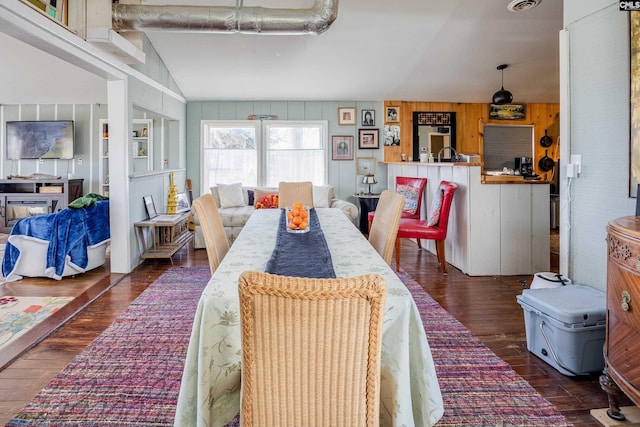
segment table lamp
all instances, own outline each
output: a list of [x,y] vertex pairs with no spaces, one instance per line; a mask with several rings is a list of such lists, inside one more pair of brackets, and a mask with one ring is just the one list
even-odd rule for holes
[[376,184],[377,182],[374,175],[365,175],[362,182],[365,184],[368,184],[368,193],[365,194],[371,195],[372,194],[371,187],[372,184]]

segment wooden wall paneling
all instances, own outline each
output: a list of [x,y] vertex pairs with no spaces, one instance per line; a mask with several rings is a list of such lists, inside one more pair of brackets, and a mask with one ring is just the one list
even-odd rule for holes
[[[534,125],[534,171],[544,178],[545,174],[538,167],[539,160],[545,155],[545,148],[539,145],[539,140],[544,134],[545,128],[554,141],[548,149],[548,154],[557,162],[559,155],[559,149],[557,143],[559,132],[559,104],[526,104],[526,115],[524,120],[489,120],[489,104],[477,103],[466,103],[407,101],[384,101],[384,106],[400,106],[401,147],[384,147],[384,162],[391,162],[400,161],[400,154],[405,153],[411,157],[413,150],[413,129],[412,116],[414,111],[456,111],[456,150],[460,153],[483,155],[483,139],[482,130],[484,124],[517,125]],[[551,171],[546,174],[547,181],[551,181],[553,175]]]

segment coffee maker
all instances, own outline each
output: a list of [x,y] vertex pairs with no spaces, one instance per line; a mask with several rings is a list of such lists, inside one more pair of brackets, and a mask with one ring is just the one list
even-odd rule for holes
[[533,175],[533,165],[531,157],[515,157],[515,165],[514,172],[516,175],[520,175],[525,177]]

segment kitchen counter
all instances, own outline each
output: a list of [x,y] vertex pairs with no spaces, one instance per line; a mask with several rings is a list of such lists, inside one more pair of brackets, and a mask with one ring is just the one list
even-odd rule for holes
[[[480,164],[443,162],[439,163],[395,162],[388,165],[387,188],[394,188],[396,176],[422,177],[427,179],[421,211],[421,217],[426,218],[435,193],[441,180],[458,183],[451,210],[448,233],[445,242],[446,261],[470,276],[501,275],[529,275],[541,271],[548,271],[550,264],[550,210],[550,187],[548,182],[524,180],[522,176],[507,175],[483,176]],[[433,241],[423,240],[423,247],[435,254]],[[498,178],[498,181],[485,182],[486,178]],[[544,184],[540,185],[524,185],[520,184]]]
[[467,167],[476,166],[480,166],[484,165],[480,162],[472,162],[474,163],[466,162],[441,162],[427,163],[412,161],[406,161],[402,162],[380,162],[384,164],[395,165],[401,165],[424,166],[428,167],[457,166],[463,166]]
[[548,184],[550,183],[540,179],[538,180],[526,179],[522,176],[514,175],[481,175],[481,183],[484,184]]

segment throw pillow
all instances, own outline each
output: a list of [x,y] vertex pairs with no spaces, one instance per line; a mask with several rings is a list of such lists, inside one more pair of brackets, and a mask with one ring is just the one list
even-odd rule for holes
[[319,208],[329,208],[331,203],[330,199],[330,195],[331,185],[324,185],[322,186],[313,186],[313,201],[314,207]]
[[397,185],[396,192],[404,196],[405,198],[405,205],[403,211],[409,214],[414,215],[417,213],[418,205],[419,189],[411,186],[405,185]]
[[263,196],[258,199],[258,201],[254,204],[255,209],[274,208],[278,208],[278,195],[276,194],[268,194]]
[[242,183],[236,183],[234,184],[217,184],[220,201],[220,208],[240,207],[245,205],[242,189]]
[[[273,194],[277,194],[278,190],[277,189],[269,188],[254,188],[254,201],[257,202],[261,198],[266,195]],[[255,207],[255,202],[254,205]]]
[[428,216],[427,222],[427,226],[434,226],[438,225],[439,221],[443,198],[443,191],[437,191],[434,195],[429,211]]
[[254,191],[252,190],[247,190],[248,198],[248,204],[249,206],[253,206],[255,201],[254,198]]

